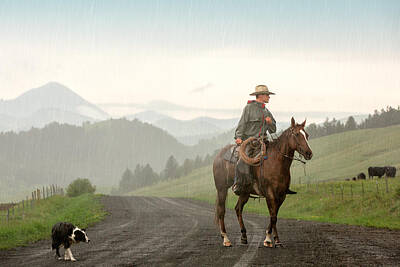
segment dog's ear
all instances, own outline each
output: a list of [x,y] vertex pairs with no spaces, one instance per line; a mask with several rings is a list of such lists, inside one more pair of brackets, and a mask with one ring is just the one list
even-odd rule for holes
[[83,232],[86,232],[86,229],[82,229]]

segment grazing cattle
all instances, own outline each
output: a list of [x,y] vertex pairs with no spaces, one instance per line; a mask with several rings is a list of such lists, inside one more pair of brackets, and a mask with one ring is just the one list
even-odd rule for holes
[[388,177],[395,177],[396,175],[396,168],[391,166],[385,166],[385,170],[387,178]]
[[352,180],[355,181],[356,181],[356,177],[353,177]]
[[345,178],[345,181],[350,181],[350,178]]
[[363,173],[359,173],[357,177],[358,180],[365,180],[366,179],[366,175],[362,172]]
[[373,178],[374,176],[378,176],[380,178],[385,175],[385,167],[370,167],[369,166],[368,171],[369,178]]
[[52,229],[52,249],[56,249],[56,254],[58,257],[58,259],[62,259],[61,254],[60,256],[59,250],[60,246],[63,246],[65,250],[64,256],[64,260],[76,261],[71,252],[70,247],[73,243],[86,242],[90,241],[85,232],[85,229],[80,229],[74,226],[72,223],[61,222],[54,225]]

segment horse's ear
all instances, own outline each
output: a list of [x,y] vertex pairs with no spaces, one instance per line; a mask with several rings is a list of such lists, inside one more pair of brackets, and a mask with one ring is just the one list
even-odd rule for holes
[[306,118],[303,123],[301,125],[302,128],[304,128],[306,123]]
[[291,126],[292,128],[295,127],[295,121],[293,117],[291,119]]

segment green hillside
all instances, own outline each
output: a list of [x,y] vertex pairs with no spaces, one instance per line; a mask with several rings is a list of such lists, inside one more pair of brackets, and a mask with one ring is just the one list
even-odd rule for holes
[[[279,217],[303,219],[393,228],[400,229],[400,191],[400,182],[399,175],[394,179],[345,182],[344,178],[354,176],[360,172],[367,172],[367,168],[372,165],[377,166],[391,165],[400,168],[400,126],[384,128],[352,131],[311,140],[310,145],[314,153],[313,159],[307,163],[305,177],[302,163],[295,162],[292,167],[292,187],[300,193],[287,198],[280,211]],[[174,180],[166,181],[129,193],[133,195],[175,197],[192,198],[205,201],[213,204],[216,197],[211,165],[197,170],[187,176]],[[267,214],[265,201],[250,201],[245,210],[263,214]],[[233,208],[238,198],[229,192],[227,206]],[[325,182],[333,179],[337,182]],[[388,191],[386,193],[386,180]]]
[[300,179],[305,182],[311,182],[336,179],[349,178],[357,175],[358,173],[363,172],[367,175],[367,170],[369,166],[391,166],[400,167],[400,125],[390,127],[382,128],[359,130],[351,131],[310,140],[310,144],[314,155],[313,159],[306,164],[306,178],[304,175],[303,164],[296,162],[292,165],[292,175],[294,183],[298,183]]

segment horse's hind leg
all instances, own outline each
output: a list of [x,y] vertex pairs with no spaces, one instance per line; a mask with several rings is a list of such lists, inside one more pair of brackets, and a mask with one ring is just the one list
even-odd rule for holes
[[221,237],[223,238],[223,245],[226,247],[230,247],[231,243],[227,235],[224,222],[225,210],[225,203],[227,195],[227,188],[224,188],[217,190],[217,194],[216,213],[216,218],[220,228]]
[[241,231],[241,243],[243,244],[247,244],[247,238],[246,229],[244,225],[242,214],[244,206],[247,202],[249,198],[250,195],[248,194],[244,195],[240,195],[238,199],[237,203],[235,207],[236,214],[237,216]]

